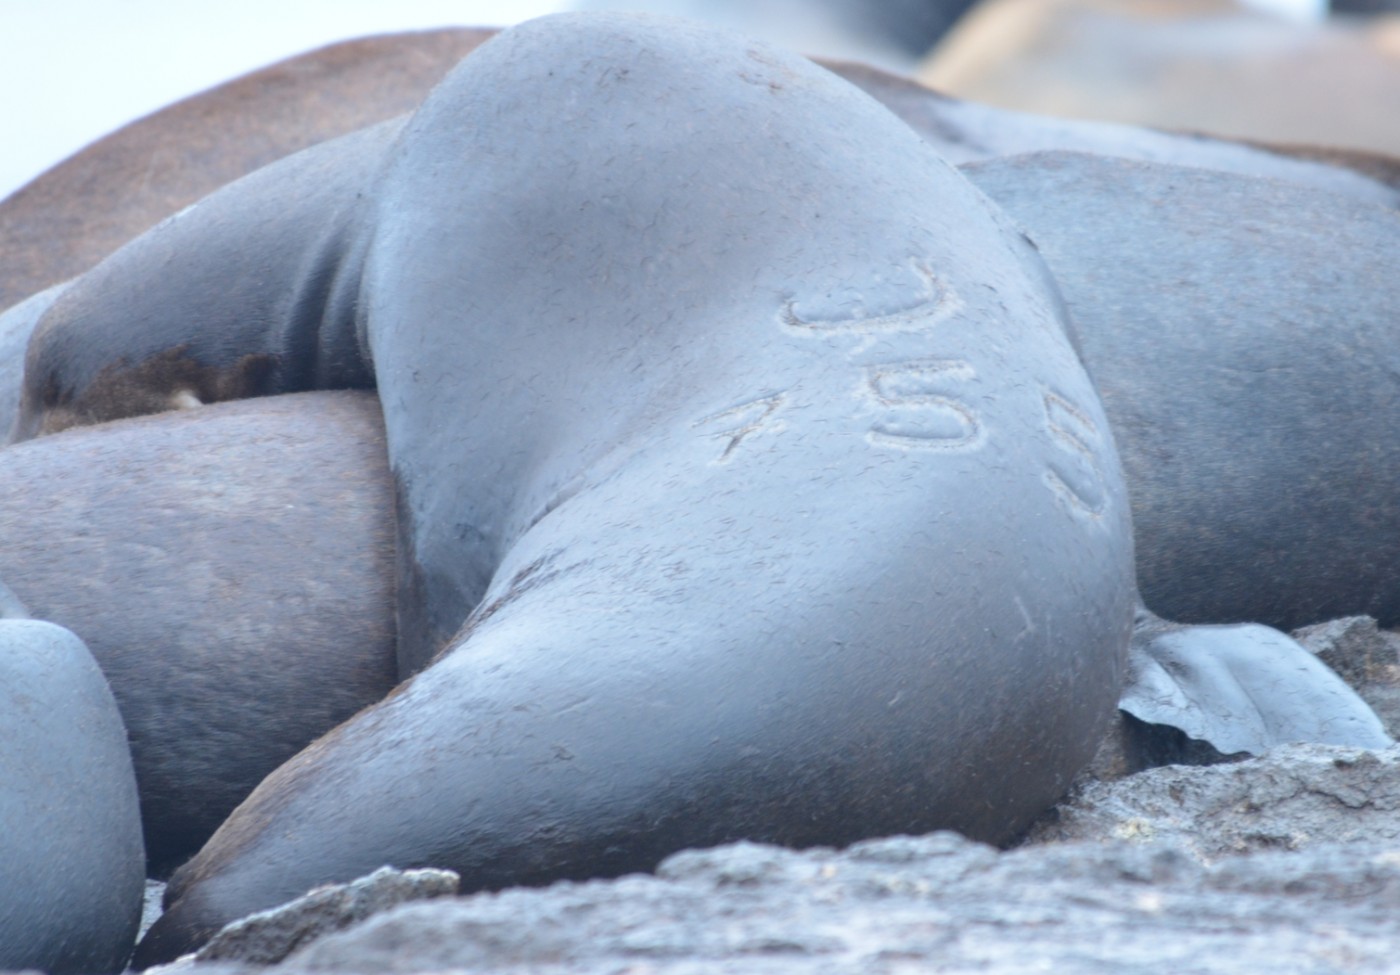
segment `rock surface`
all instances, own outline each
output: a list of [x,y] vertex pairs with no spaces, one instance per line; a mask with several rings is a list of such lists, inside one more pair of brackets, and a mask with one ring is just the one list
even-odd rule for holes
[[[717,971],[748,973],[1022,972],[1091,973],[1397,972],[1400,964],[1400,745],[1380,752],[1310,745],[1286,746],[1254,760],[1232,761],[1127,719],[1115,738],[1138,748],[1129,757],[1141,767],[1163,754],[1213,764],[1150,768],[1134,775],[1100,765],[1104,778],[1083,777],[1070,797],[1041,821],[1021,847],[1004,852],[946,833],[868,841],[846,849],[794,851],[746,843],[671,856],[655,874],[402,905],[318,940],[282,940],[305,946],[269,970],[251,962],[274,955],[221,934],[220,961],[183,961],[174,966],[199,975],[462,971],[676,975]],[[1363,616],[1308,628],[1294,635],[1352,682],[1395,732],[1397,711],[1383,706],[1397,697],[1396,637]],[[287,914],[303,925],[320,910],[343,919],[341,889],[329,888],[305,897]]]
[[1316,654],[1354,688],[1379,716],[1391,736],[1400,738],[1400,633],[1378,629],[1376,620],[1366,616],[1357,616],[1330,621],[1299,629],[1293,635],[1302,645]]
[[[1378,845],[1264,852],[1207,865],[1177,840],[1081,842],[1032,846],[1003,853],[947,833],[866,842],[847,849],[798,852],[748,844],[680,854],[664,862],[656,877],[634,876],[611,882],[565,883],[540,891],[521,890],[405,906],[319,941],[274,970],[279,973],[462,971],[603,973],[778,972],[1076,972],[1395,971],[1395,909],[1400,906],[1400,853]],[[238,969],[198,965],[208,975]]]
[[459,889],[459,875],[449,870],[425,869],[401,871],[386,867],[348,884],[324,886],[280,907],[257,913],[228,925],[189,960],[165,967],[191,967],[191,961],[236,961],[262,966],[282,961],[298,949],[334,931],[338,931],[403,904],[454,895]]
[[1394,849],[1400,863],[1400,746],[1378,752],[1318,745],[1294,745],[1278,748],[1257,759],[1201,768],[1170,766],[1149,770],[1116,782],[1088,782],[1033,829],[1027,842],[1131,840],[1140,843],[1176,843],[1206,864],[1236,854],[1272,850],[1298,850],[1366,843]]

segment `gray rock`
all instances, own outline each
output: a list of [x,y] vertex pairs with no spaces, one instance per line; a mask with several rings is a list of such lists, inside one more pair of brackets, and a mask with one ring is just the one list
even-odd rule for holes
[[1375,619],[1368,616],[1352,616],[1300,628],[1293,635],[1298,642],[1317,655],[1350,684],[1357,689],[1376,682],[1395,682],[1400,676],[1400,634],[1379,630]]
[[1297,850],[1312,846],[1345,843],[1394,843],[1400,840],[1400,746],[1378,751],[1315,745],[1292,745],[1280,747],[1255,760],[1198,768],[1171,766],[1149,770],[1121,781],[1088,783],[1031,832],[1030,842],[1126,840],[1149,844],[1171,841],[1206,862],[1237,853],[1270,849]]
[[321,887],[280,907],[254,914],[228,925],[195,955],[196,961],[234,961],[265,965],[281,961],[299,948],[328,933],[342,929],[398,905],[455,894],[459,887],[459,876],[452,871],[431,869],[400,871],[384,867],[367,876],[348,884]]
[[1368,616],[1356,616],[1325,622],[1297,630],[1293,635],[1302,645],[1316,654],[1354,688],[1379,716],[1392,738],[1400,734],[1400,634],[1378,629],[1376,620]]
[[[1400,747],[1380,752],[1321,746],[1291,746],[1227,766],[1158,768],[1115,782],[1088,782],[1023,846],[1005,853],[949,833],[866,841],[842,851],[818,848],[801,852],[747,843],[681,853],[666,860],[655,874],[404,904],[311,942],[272,970],[228,963],[184,963],[198,975],[461,971],[675,975],[719,971],[743,973],[1025,972],[1096,973],[1395,972],[1395,916],[1400,906]],[[345,889],[336,887],[302,900],[339,903]]]
[[[1394,971],[1394,912],[1400,905],[1400,858],[1378,845],[1261,852],[1211,865],[1170,837],[1148,844],[1119,840],[1032,845],[1005,854],[948,833],[865,842],[842,852],[821,849],[798,852],[749,844],[679,854],[665,862],[656,874],[406,905],[321,940],[271,971],[277,973],[463,971],[563,973],[645,972],[660,975],[721,971],[742,973],[1021,972],[1091,973],[1287,971],[1291,972]],[[229,975],[237,969],[199,966],[199,975]]]
[[[194,960],[176,964],[196,975],[462,971],[679,975],[717,971],[744,973],[870,972],[1097,973],[1395,972],[1395,914],[1400,898],[1400,746],[1381,751],[1321,746],[1286,746],[1256,759],[1229,761],[1204,745],[1125,716],[1089,773],[1019,848],[1004,853],[949,833],[868,841],[846,849],[795,851],[747,843],[678,854],[665,861],[655,874],[400,905],[351,924],[395,902],[369,881],[316,892],[286,908],[234,924]],[[1396,638],[1363,616],[1301,630],[1295,636],[1340,672],[1365,696],[1392,679]],[[297,950],[271,970],[254,964]],[[1153,768],[1164,761],[1206,763]]]

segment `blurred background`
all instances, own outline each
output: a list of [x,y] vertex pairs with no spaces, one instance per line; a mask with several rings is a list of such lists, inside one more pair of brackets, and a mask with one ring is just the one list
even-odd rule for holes
[[511,23],[568,7],[569,0],[204,0],[0,0],[0,198],[99,136],[182,97],[271,62],[338,40],[373,33],[459,25]]
[[[1241,45],[1262,46],[1275,61],[1309,65],[1305,72],[1325,72],[1309,84],[1328,86],[1326,70],[1286,44],[1326,14],[1326,0],[1209,0],[1205,8],[1237,7],[1279,26],[1252,33],[1238,26],[1188,34],[1169,25],[1201,5],[1201,0],[985,0],[944,40],[955,47],[927,56],[972,0],[604,0],[205,0],[0,0],[0,198],[104,133],[173,101],[270,62],[337,40],[374,33],[457,25],[502,25],[572,7],[655,9],[737,26],[808,53],[864,60],[911,74],[952,93],[1032,110],[1202,128],[1196,118],[1140,119],[1130,97],[1096,100],[1088,96],[1110,83],[1115,93],[1136,85],[1160,88],[1173,48],[1189,50],[1191,58],[1241,62]],[[1136,48],[1109,8],[1135,5],[1149,11],[1149,41]],[[1190,108],[1216,87],[1235,83],[1216,71],[1176,97]],[[1087,66],[1084,45],[1109,48],[1107,67]],[[1327,57],[1355,61],[1355,52],[1344,45]],[[1400,113],[1400,92],[1390,88],[1392,120]],[[1075,26],[1084,9],[1103,23]],[[1400,30],[1391,63],[1400,62]]]

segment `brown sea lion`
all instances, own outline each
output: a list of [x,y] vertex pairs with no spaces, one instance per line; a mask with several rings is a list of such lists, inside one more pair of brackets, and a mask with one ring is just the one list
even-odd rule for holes
[[130,734],[148,853],[153,869],[168,868],[194,851],[265,775],[322,733],[383,696],[398,681],[394,661],[392,500],[377,400],[363,393],[314,393],[239,402],[79,429],[0,450],[0,573],[36,618],[58,622],[83,638],[106,674]]

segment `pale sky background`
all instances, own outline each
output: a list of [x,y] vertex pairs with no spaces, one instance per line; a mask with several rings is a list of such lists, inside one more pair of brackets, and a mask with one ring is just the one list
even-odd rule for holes
[[[127,122],[195,92],[271,62],[337,40],[379,32],[457,25],[503,25],[573,6],[571,0],[0,0],[0,198],[83,146]],[[1321,7],[1321,0],[1251,0],[1306,15]],[[654,0],[650,5],[692,13],[703,0]],[[590,1],[590,6],[648,6],[647,0]],[[836,53],[805,37],[802,49],[817,53]]]
[[101,135],[182,97],[277,60],[337,40],[379,32],[459,25],[503,25],[568,7],[568,0],[177,0],[0,0],[0,198]]

